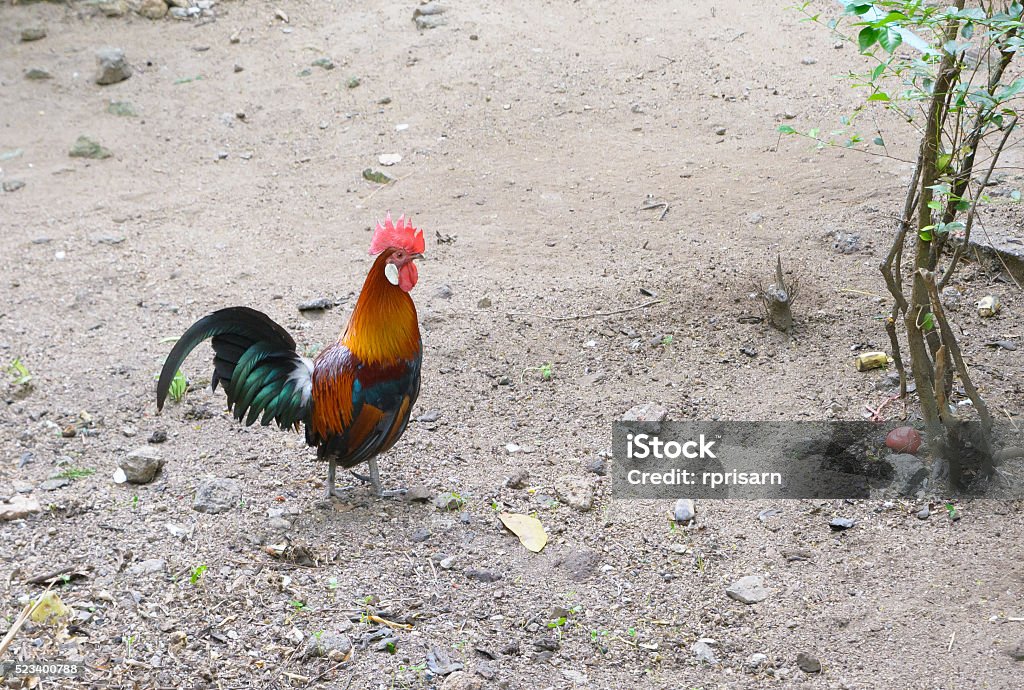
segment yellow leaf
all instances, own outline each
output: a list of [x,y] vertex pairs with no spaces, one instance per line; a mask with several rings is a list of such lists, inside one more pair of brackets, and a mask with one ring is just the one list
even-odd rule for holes
[[50,591],[42,593],[38,604],[34,609],[30,617],[33,622],[44,624],[52,617],[53,619],[65,617],[70,613],[68,608],[64,604],[60,598],[55,592]]
[[543,549],[547,542],[547,536],[541,522],[535,518],[526,515],[506,513],[502,512],[498,516],[504,526],[518,536],[522,544],[530,551],[539,552]]

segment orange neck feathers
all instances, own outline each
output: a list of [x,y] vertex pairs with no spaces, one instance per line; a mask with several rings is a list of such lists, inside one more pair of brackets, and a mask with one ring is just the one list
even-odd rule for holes
[[384,270],[387,258],[393,253],[389,250],[378,256],[369,272],[348,324],[338,340],[365,364],[383,364],[414,358],[420,351],[420,336],[415,306],[409,294],[390,282],[385,275]]

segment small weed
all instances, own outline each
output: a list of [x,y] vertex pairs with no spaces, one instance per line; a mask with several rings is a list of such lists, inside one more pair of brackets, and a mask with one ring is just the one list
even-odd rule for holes
[[204,575],[207,569],[207,565],[203,564],[194,567],[191,569],[190,578],[190,583],[195,586],[200,582]]
[[671,345],[673,341],[673,335],[664,335],[661,340],[661,345],[667,347]]
[[168,393],[171,399],[176,403],[180,403],[187,389],[188,383],[186,378],[179,368],[175,374],[168,389]]
[[306,610],[307,606],[305,603],[299,600],[290,600],[288,605],[292,606],[296,613],[300,613]]
[[545,363],[537,367],[527,367],[522,371],[520,381],[523,382],[527,373],[532,372],[539,372],[542,381],[548,382],[552,380],[553,376],[553,365],[550,363]]
[[68,479],[73,481],[82,478],[95,474],[95,470],[88,468],[82,468],[68,467],[59,474],[58,477]]
[[8,367],[8,371],[12,378],[12,382],[14,385],[26,387],[30,386],[33,377],[26,365],[22,362],[20,357],[16,357]]
[[332,591],[338,589],[340,585],[336,577],[330,577],[327,582],[327,588]]
[[559,629],[566,625],[568,619],[564,616],[552,620],[547,623],[547,627],[550,629]]
[[133,510],[138,510],[139,504],[139,497],[137,494],[132,496],[132,506]]

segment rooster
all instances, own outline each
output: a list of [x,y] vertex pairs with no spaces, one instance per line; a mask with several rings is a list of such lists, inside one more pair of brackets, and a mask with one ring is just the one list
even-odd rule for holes
[[369,272],[348,323],[336,342],[323,349],[313,362],[299,354],[294,339],[266,314],[247,307],[232,307],[213,312],[193,324],[175,344],[164,363],[157,386],[157,408],[162,409],[175,374],[191,351],[209,337],[215,354],[211,388],[222,385],[235,418],[251,426],[259,417],[264,427],[275,421],[281,428],[298,430],[304,425],[307,444],[317,448],[317,459],[328,460],[327,497],[339,495],[335,487],[336,467],[351,468],[367,461],[369,477],[353,473],[357,478],[371,483],[378,496],[396,495],[403,491],[383,491],[376,457],[391,448],[403,434],[420,389],[422,346],[415,307],[409,293],[417,283],[418,271],[414,261],[422,256],[425,246],[423,232],[402,216],[394,224],[389,213],[384,222],[377,224],[368,253],[378,256]]

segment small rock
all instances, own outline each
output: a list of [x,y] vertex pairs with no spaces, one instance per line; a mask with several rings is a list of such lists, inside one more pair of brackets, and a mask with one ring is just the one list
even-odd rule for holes
[[485,583],[495,582],[502,579],[502,574],[486,569],[469,568],[464,571],[465,576],[470,579]]
[[128,13],[129,8],[126,0],[99,0],[96,4],[97,8],[107,17],[121,17]]
[[111,85],[128,79],[132,73],[132,67],[127,63],[123,50],[116,48],[104,48],[96,52],[98,70],[94,81],[100,85]]
[[429,2],[420,6],[414,10],[413,19],[417,28],[422,30],[427,29],[432,29],[447,24],[447,19],[440,16],[447,11],[445,7],[434,2]]
[[157,450],[148,446],[143,446],[134,450],[119,462],[119,468],[124,472],[126,481],[135,484],[147,484],[153,481],[165,462],[160,456]]
[[797,655],[796,663],[799,668],[806,673],[811,674],[820,673],[822,668],[819,660],[815,657],[805,652],[802,652]]
[[856,253],[860,251],[862,247],[861,237],[858,233],[845,232],[841,230],[836,230],[825,233],[825,239],[831,241],[832,248],[836,253],[846,255]]
[[430,530],[424,527],[420,527],[415,530],[410,536],[410,541],[417,543],[427,541],[431,535]]
[[166,430],[154,430],[148,439],[148,443],[153,444],[158,444],[166,442],[168,437]]
[[887,434],[885,441],[885,445],[897,453],[907,453],[913,455],[917,453],[921,446],[922,442],[922,436],[915,428],[908,426],[902,426],[894,429]]
[[606,459],[602,457],[598,457],[588,463],[588,471],[589,471],[599,476],[605,476],[607,473],[607,464]]
[[834,531],[843,531],[852,528],[856,523],[856,521],[848,518],[836,517],[831,520],[829,524],[830,528]]
[[1005,650],[1008,656],[1015,661],[1024,662],[1024,640],[1019,640],[1017,643],[1010,646]]
[[163,572],[166,568],[166,563],[164,559],[147,559],[133,565],[126,570],[126,574],[133,577],[138,577]]
[[172,536],[179,539],[185,539],[188,533],[186,529],[180,526],[173,523],[166,523],[165,527]]
[[673,510],[673,517],[676,522],[682,524],[688,523],[694,519],[695,515],[695,505],[693,499],[678,499]]
[[289,531],[293,524],[288,520],[279,516],[278,517],[274,517],[268,520],[267,525],[268,529],[272,532],[281,533]]
[[5,502],[0,504],[0,521],[9,521],[27,518],[31,514],[40,512],[41,507],[37,498],[30,496],[23,496],[19,494],[11,497]]
[[12,180],[7,180],[2,183],[2,188],[4,192],[14,192],[19,190],[25,187],[25,182],[21,180],[11,179]]
[[491,299],[487,297],[484,297],[477,301],[477,309],[486,309],[491,307],[492,303]]
[[946,286],[942,291],[941,296],[944,307],[951,311],[957,311],[961,305],[962,299],[962,293],[954,286]]
[[201,481],[197,488],[193,504],[193,509],[198,512],[210,514],[218,514],[228,511],[237,506],[241,499],[241,490],[237,481],[232,479],[214,478]]
[[588,480],[571,476],[564,476],[557,480],[554,488],[559,499],[571,507],[584,512],[592,509],[594,502],[594,488]]
[[745,220],[748,224],[753,225],[757,225],[761,223],[764,219],[763,213],[758,212],[751,212],[746,216]]
[[426,662],[429,670],[436,675],[447,675],[461,670],[465,667],[461,662],[453,660],[450,653],[446,650],[437,646],[431,646],[426,656]]
[[447,556],[441,560],[438,564],[441,569],[446,570],[451,570],[457,565],[457,560],[455,556]]
[[353,89],[358,87],[361,85],[361,81],[359,77],[352,76],[354,77],[349,78],[345,85],[349,89]]
[[437,298],[445,300],[450,300],[454,293],[452,289],[448,284],[443,284],[435,290],[434,295]]
[[20,38],[22,42],[30,42],[40,40],[47,36],[47,28],[40,26],[28,27],[21,29]]
[[55,477],[42,482],[39,487],[41,491],[53,491],[67,486],[71,484],[71,480],[65,477]]
[[769,592],[766,588],[762,577],[758,576],[746,576],[741,578],[729,586],[726,590],[726,595],[735,600],[745,604],[754,604],[763,601],[769,596]]
[[429,410],[416,417],[415,421],[423,423],[431,423],[436,422],[440,418],[441,414],[438,410]]
[[386,166],[392,166],[397,164],[402,161],[402,156],[396,153],[394,154],[382,154],[378,156],[378,161],[381,165]]
[[105,159],[111,157],[112,153],[107,149],[88,137],[80,135],[68,153],[70,157],[95,159]]
[[927,520],[930,516],[931,512],[928,506],[924,506],[923,508],[919,510],[916,514],[917,519],[922,520]]
[[714,131],[714,133],[718,136],[724,136],[727,132],[727,128],[723,127],[717,127]]
[[529,472],[524,469],[518,469],[511,474],[506,480],[505,485],[510,488],[515,489],[524,489],[529,480]]
[[341,661],[352,651],[353,643],[349,636],[334,631],[325,631],[318,635],[309,635],[302,656],[303,660],[320,657],[327,657],[332,660]]
[[719,663],[711,645],[712,641],[702,638],[696,642],[691,646],[691,650],[696,658],[701,662],[713,665]]
[[456,671],[447,676],[444,681],[440,686],[441,690],[479,690],[483,687],[479,679],[464,671]]
[[107,113],[122,117],[137,117],[138,114],[131,103],[124,101],[109,101],[107,108]]
[[444,492],[434,497],[432,502],[436,509],[442,510],[455,511],[462,507],[464,502],[461,497],[452,492]]
[[331,309],[335,306],[335,301],[324,297],[320,297],[300,303],[296,306],[300,312],[311,311],[321,311]]
[[743,665],[744,670],[750,673],[756,673],[768,665],[768,655],[761,653],[754,653],[746,658]]
[[320,57],[315,60],[311,63],[313,67],[314,66],[320,67],[325,70],[328,71],[335,69],[336,66],[332,59],[328,57]]
[[29,80],[47,80],[52,78],[51,73],[44,69],[40,68],[30,68],[25,73],[25,78]]
[[233,65],[233,69],[234,73],[240,73],[240,72],[244,71],[244,67],[240,64],[236,63]]
[[572,669],[562,669],[561,672],[564,678],[575,686],[584,686],[589,684],[589,680],[586,674]]
[[405,496],[405,500],[412,502],[428,502],[433,498],[433,494],[432,490],[425,486],[421,485],[411,487],[406,493]]
[[806,65],[812,65],[817,63],[817,58],[806,56],[801,59],[801,64]]
[[646,422],[660,422],[665,420],[668,415],[668,410],[664,407],[655,403],[651,402],[635,406],[629,410],[622,416],[621,421]]
[[164,0],[142,0],[136,11],[139,15],[152,20],[162,19],[168,13],[168,7]]

